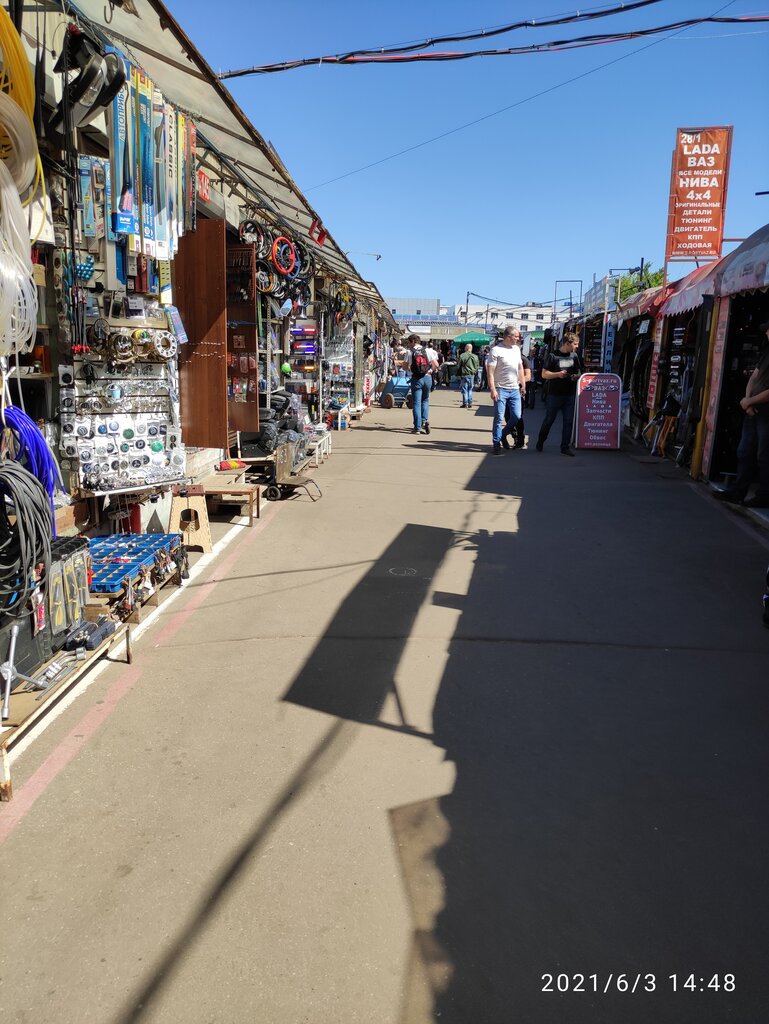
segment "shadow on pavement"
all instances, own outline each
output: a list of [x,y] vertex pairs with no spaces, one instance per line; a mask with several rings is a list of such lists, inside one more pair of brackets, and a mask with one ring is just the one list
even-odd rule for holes
[[[563,474],[555,472],[543,502],[526,498],[517,512],[516,529],[492,533],[407,525],[347,597],[283,699],[337,718],[219,874],[178,938],[133,999],[118,1024],[139,1024],[228,890],[292,802],[344,754],[359,724],[392,729],[436,744],[457,767],[453,793],[391,810],[390,817],[414,923],[413,942],[406,953],[402,1024],[651,1024],[759,1022],[769,1004],[767,875],[769,763],[766,645],[715,653],[705,646],[743,635],[714,602],[705,607],[700,593],[713,594],[712,566],[686,565],[676,588],[635,619],[617,586],[616,545],[626,544],[621,508],[615,519],[600,491],[583,510],[600,528],[590,557],[580,558],[557,510],[579,498],[581,483],[565,491]],[[461,609],[433,710],[433,734],[416,731],[405,719],[395,681],[399,662],[436,574],[452,547],[474,544],[476,560],[466,595],[435,594],[435,603]],[[498,473],[488,457],[467,487],[480,493],[521,494],[511,472]],[[636,585],[658,535],[640,528],[626,555]],[[627,500],[659,502],[631,463],[619,468],[615,488],[636,488]],[[667,620],[687,601],[697,609],[681,631]],[[401,712],[400,726],[378,720],[390,694]],[[719,523],[709,510],[692,506],[688,515]],[[672,556],[658,540],[660,572]],[[617,991],[620,974],[638,991]],[[727,974],[736,978],[735,992],[724,989]],[[690,975],[696,978],[694,993],[683,987]]]
[[[526,1022],[530,1024],[679,1024],[691,1011],[686,999],[695,998],[697,1024],[759,1020],[769,999],[767,914],[769,904],[765,862],[769,823],[762,809],[769,782],[769,753],[764,726],[769,716],[769,695],[762,679],[761,656],[749,655],[729,673],[706,652],[623,651],[593,646],[516,644],[516,598],[495,566],[515,566],[527,534],[524,503],[518,535],[479,536],[476,567],[434,710],[434,741],[456,765],[456,786],[426,817],[431,831],[448,836],[429,858],[441,878],[442,905],[427,930],[423,919],[416,940],[433,993],[432,1015],[420,1019],[448,1024]],[[542,992],[546,975],[568,975],[570,988],[597,973],[601,985],[621,975],[655,974],[655,992],[593,994]],[[491,644],[477,641],[478,609],[493,610],[510,628],[511,643]],[[723,991],[723,974],[736,974],[739,987],[733,994]],[[547,630],[557,639],[559,610],[554,606]],[[680,990],[685,978],[695,973],[697,994]],[[406,1005],[403,1020],[411,1024],[418,1019]],[[673,973],[679,974],[677,994],[671,991]],[[715,974],[721,990],[706,987]],[[409,987],[424,1000],[424,986]]]
[[[454,532],[422,526],[407,526],[340,606],[327,631],[285,695],[286,700],[336,717],[302,764],[283,787],[269,809],[214,878],[189,920],[118,1016],[115,1024],[138,1024],[148,1016],[185,957],[233,885],[261,849],[290,805],[337,763],[355,737],[355,721],[431,739],[407,724],[394,680],[398,664],[432,579],[454,540]],[[378,721],[386,696],[393,695],[400,713],[400,726]],[[365,656],[359,658],[353,647],[358,643]]]

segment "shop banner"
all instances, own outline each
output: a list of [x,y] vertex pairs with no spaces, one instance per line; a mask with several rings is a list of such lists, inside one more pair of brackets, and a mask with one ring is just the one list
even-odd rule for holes
[[186,183],[185,206],[185,229],[189,231],[195,231],[196,227],[197,207],[197,186],[196,135],[196,125],[187,117],[186,124],[186,166],[185,175]]
[[183,113],[178,113],[177,118],[177,192],[178,206],[177,210],[178,230],[179,238],[183,235],[187,226],[185,213],[187,188],[186,182],[187,166],[187,140],[186,117]]
[[140,195],[141,251],[143,255],[154,258],[156,253],[155,224],[155,181],[153,115],[152,105],[153,87],[152,82],[140,70],[138,74],[137,95],[138,102],[137,113],[139,136]]
[[576,448],[581,449],[593,449],[616,450],[620,448],[621,418],[621,379],[618,375],[609,373],[588,373],[580,376],[577,385],[576,408]]
[[657,399],[658,371],[658,367],[661,350],[662,338],[664,326],[664,319],[661,318],[655,322],[652,358],[646,404],[649,409],[655,408]]
[[688,128],[678,129],[672,163],[666,249],[665,260],[708,260],[720,257],[722,250],[724,222],[732,132],[732,126],[696,129]]
[[200,168],[197,169],[197,192],[198,196],[202,202],[209,203],[211,199],[211,181],[207,174]]
[[167,148],[166,107],[161,92],[155,88],[152,95],[152,123],[154,147],[154,187],[156,212],[155,221],[156,257],[160,260],[167,260],[170,255],[170,236],[168,214],[167,185]]
[[[135,139],[136,135],[134,114],[135,108],[131,98],[131,82],[133,73],[130,64],[123,58],[126,69],[126,84],[114,98],[111,107],[111,147],[112,195],[117,197],[117,208],[113,210],[112,227],[115,234],[138,235],[139,228],[135,190],[136,184],[135,155]],[[111,52],[120,53],[110,48],[106,48]]]
[[709,478],[714,444],[717,418],[721,392],[730,307],[730,299],[720,299],[717,323],[716,323],[709,396],[705,417],[705,434],[703,440],[703,450],[702,471],[705,478]]
[[612,316],[608,312],[605,316],[604,327],[605,335],[603,361],[603,368],[605,372],[610,372],[614,357],[615,335],[616,333],[615,322]]
[[179,235],[177,219],[177,154],[178,132],[175,108],[166,103],[165,114],[166,136],[167,141],[166,152],[166,179],[167,212],[169,239],[169,254],[172,258],[178,252]]

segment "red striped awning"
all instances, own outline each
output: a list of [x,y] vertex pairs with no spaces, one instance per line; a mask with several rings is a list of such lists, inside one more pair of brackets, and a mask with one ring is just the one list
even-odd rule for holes
[[662,285],[652,288],[646,289],[629,296],[622,303],[618,303],[617,314],[618,324],[622,324],[624,321],[646,315],[652,315],[661,299],[663,290]]
[[702,304],[705,295],[715,295],[715,288],[716,274],[724,258],[699,267],[683,278],[673,283],[672,288],[661,307],[660,315],[664,317],[677,315],[696,308]]
[[722,296],[730,295],[745,291],[763,290],[769,288],[769,225],[765,225],[748,238],[722,261],[716,284],[716,294]]

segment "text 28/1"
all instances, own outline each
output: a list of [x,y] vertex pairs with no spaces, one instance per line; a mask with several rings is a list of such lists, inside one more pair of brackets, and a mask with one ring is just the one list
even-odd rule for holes
[[652,973],[641,974],[623,973],[603,975],[593,974],[542,974],[542,992],[606,993],[613,992],[625,993],[654,992],[659,988],[667,988],[675,992],[712,992],[723,991],[728,993],[736,991],[736,976],[730,973],[700,976],[694,973],[688,974],[672,974],[663,979]]

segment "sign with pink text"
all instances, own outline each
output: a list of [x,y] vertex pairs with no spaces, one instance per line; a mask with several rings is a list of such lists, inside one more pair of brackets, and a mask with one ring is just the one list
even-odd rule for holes
[[576,409],[576,447],[580,449],[600,449],[617,450],[620,446],[621,418],[621,379],[617,374],[603,373],[589,373],[581,375],[577,384]]

